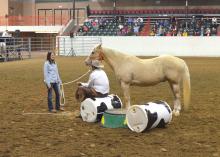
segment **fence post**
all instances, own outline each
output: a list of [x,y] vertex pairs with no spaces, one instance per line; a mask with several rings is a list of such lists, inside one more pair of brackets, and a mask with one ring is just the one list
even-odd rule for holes
[[56,48],[57,46],[58,55],[60,55],[60,37],[57,37],[57,42],[56,42],[57,44]]
[[64,55],[66,55],[66,48],[65,37],[62,37],[64,41],[63,46],[64,44]]
[[[55,52],[56,51],[56,46],[55,46],[56,39],[52,37],[52,38],[50,37],[50,41],[52,41],[52,44],[50,44],[50,49]],[[52,40],[51,39],[52,39]],[[51,47],[52,46],[52,47]]]
[[40,41],[41,47],[40,45],[41,48],[41,52],[43,48],[43,46],[42,37],[41,39],[40,37]]
[[29,60],[31,57],[31,38],[29,36],[28,41],[28,48],[29,56]]

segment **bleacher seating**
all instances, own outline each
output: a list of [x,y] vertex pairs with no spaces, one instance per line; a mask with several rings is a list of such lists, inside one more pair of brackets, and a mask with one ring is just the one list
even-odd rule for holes
[[[187,31],[188,35],[208,35],[206,36],[213,35],[217,35],[216,31],[219,23],[220,18],[219,17],[220,9],[214,8],[215,9],[205,8],[191,8],[187,10],[183,8],[179,9],[180,8],[162,8],[158,9],[144,9],[136,10],[138,9],[131,10],[127,9],[113,10],[90,10],[90,17],[89,15],[90,20],[95,19],[105,18],[106,20],[103,27],[99,27],[97,28],[92,26],[86,26],[89,28],[82,32],[83,28],[78,31],[79,35],[88,36],[112,36],[135,35],[144,36],[153,35],[157,36],[162,33],[158,33],[160,25],[166,31],[162,35],[177,35],[178,31],[182,36],[184,31]],[[142,24],[138,23],[134,22],[133,24],[129,24],[128,19],[131,18],[135,21],[140,17],[143,19]],[[217,19],[216,24],[213,25],[211,21],[214,16]],[[123,17],[123,21],[117,21],[116,17]],[[168,21],[168,25],[164,26],[164,21]],[[196,22],[191,21],[195,16]],[[174,22],[172,22],[171,18],[175,18]],[[201,26],[202,28],[197,27],[197,24]],[[174,28],[178,26],[180,28]],[[212,33],[206,33],[210,31]],[[138,31],[136,30],[139,26]],[[158,25],[157,23],[162,23]],[[206,24],[203,23],[206,22]]]
[[[91,18],[89,20],[85,21],[83,27],[82,25],[78,31],[78,35],[89,36],[114,36],[135,35],[139,35],[139,34],[142,30],[142,29],[146,24],[147,18],[142,18],[138,17],[134,18],[135,17],[130,18],[128,17],[121,19],[119,15],[119,18],[118,16],[114,17],[115,16],[111,16],[107,18]],[[145,28],[145,33],[143,34],[146,34],[146,27]],[[101,20],[104,22],[102,22],[98,21]],[[149,25],[147,28],[150,29]]]
[[82,28],[83,30],[82,26],[81,29],[77,32],[80,33],[82,34],[80,35],[87,36],[113,36],[117,35],[118,29],[119,31],[118,24],[113,20],[115,19],[109,18],[102,22],[104,23],[97,25],[99,26],[93,27],[91,23],[86,22],[85,21],[84,26],[88,27],[88,31],[83,31]]

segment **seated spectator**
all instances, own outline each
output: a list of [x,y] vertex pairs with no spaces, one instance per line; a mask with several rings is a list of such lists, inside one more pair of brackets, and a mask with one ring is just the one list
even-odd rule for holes
[[130,16],[127,21],[128,25],[132,25],[133,21],[133,20]]
[[218,26],[217,29],[217,36],[220,36],[220,26]]
[[178,31],[177,34],[177,36],[182,36],[182,35],[181,31]]
[[121,24],[120,23],[118,27],[120,31],[122,30],[124,26]]
[[104,29],[105,28],[105,24],[103,23],[105,23],[105,19],[102,17],[101,17],[98,24],[99,25],[99,29]]
[[188,35],[187,31],[185,29],[182,35],[182,36],[187,37]]
[[164,34],[164,30],[162,26],[160,25],[159,29],[158,30],[157,36],[163,36]]
[[164,27],[169,27],[170,25],[169,21],[167,20],[165,20],[164,23]]
[[217,19],[218,18],[214,17],[212,19],[212,25],[217,25]]
[[136,23],[134,27],[133,26],[134,34],[137,36],[139,32],[139,27]]
[[83,31],[86,32],[90,31],[89,30],[88,27],[84,25],[83,27]]
[[217,29],[213,26],[211,30],[211,36],[216,36],[217,34]]
[[5,30],[2,35],[2,37],[12,37],[12,35],[7,31],[9,30]]
[[84,30],[83,32],[83,26],[80,26],[80,27],[77,32],[77,35],[83,35]]
[[139,17],[138,19],[137,17],[137,21],[138,25],[142,25],[143,23],[143,18]]
[[129,30],[129,28],[126,24],[123,28],[122,33],[122,35],[127,35]]
[[204,36],[204,27],[202,25],[200,32],[200,36]]
[[150,31],[150,36],[155,36],[155,34],[153,30]]
[[172,36],[170,31],[169,30],[166,34],[166,36]]
[[210,28],[206,28],[205,32],[205,36],[210,36],[211,35],[211,31]]
[[96,21],[92,21],[92,27],[96,30],[99,28],[98,23]]

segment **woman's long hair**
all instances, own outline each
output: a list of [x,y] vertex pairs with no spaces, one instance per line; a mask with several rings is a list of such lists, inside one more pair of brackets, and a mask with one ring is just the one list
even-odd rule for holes
[[48,60],[50,64],[55,64],[55,60],[52,60],[51,58],[51,54],[54,52],[48,52],[47,55],[47,62]]

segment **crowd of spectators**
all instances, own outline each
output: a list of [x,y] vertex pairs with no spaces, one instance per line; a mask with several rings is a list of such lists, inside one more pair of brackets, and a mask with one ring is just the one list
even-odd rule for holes
[[119,17],[117,21],[118,23],[118,29],[119,27],[118,35],[126,36],[129,35],[133,35],[137,36],[142,29],[144,25],[143,17],[142,19],[141,17],[135,18],[129,17],[126,19],[122,16],[123,17]]
[[111,28],[116,32],[115,35],[121,36],[134,35],[138,35],[144,25],[143,18],[139,17],[140,18],[135,18],[129,17],[125,19],[123,16],[117,16],[113,18],[102,18],[104,17],[96,18],[90,18],[86,19],[83,25],[83,26],[80,27],[78,31],[78,35],[82,35],[86,34],[90,31],[97,32],[100,30],[104,30],[107,28]]
[[188,18],[188,20],[172,17],[169,19],[161,20],[157,20],[153,26],[151,27],[150,36],[214,36],[219,35],[217,19],[216,17],[208,18],[192,16],[191,18]]
[[[154,22],[152,18],[151,25],[151,27],[149,27],[150,31],[149,35],[152,36],[213,36],[220,35],[220,29],[216,17],[201,17],[191,16],[193,17],[188,17],[187,20],[184,18],[174,17],[163,19],[154,20]],[[139,17],[137,18],[129,17],[125,18],[122,16],[117,16],[113,18],[106,18],[102,17],[98,18],[90,18],[85,21],[83,26],[81,26],[78,32],[78,35],[87,35],[89,31],[90,32],[95,32],[93,35],[104,35],[102,34],[95,34],[95,33],[101,31],[99,30],[110,31],[108,30],[114,31],[114,35],[123,36],[135,36],[139,35],[141,31],[144,26],[144,22],[143,18]]]
[[87,18],[84,22],[84,24],[80,27],[78,31],[78,35],[86,35],[88,32],[93,31],[97,31],[103,29],[104,29],[108,26],[107,25],[110,21],[111,20],[101,17],[99,18]]

